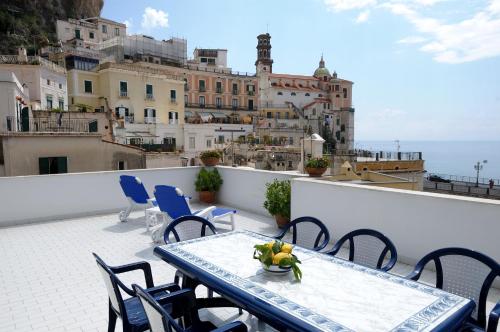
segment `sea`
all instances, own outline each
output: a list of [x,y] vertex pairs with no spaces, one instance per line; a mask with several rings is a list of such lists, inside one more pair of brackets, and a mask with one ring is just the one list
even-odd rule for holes
[[[400,152],[422,152],[426,171],[430,173],[434,173],[476,177],[476,171],[473,166],[479,161],[482,163],[486,160],[481,171],[479,176],[482,178],[500,179],[500,141],[399,141]],[[373,151],[397,151],[397,141],[355,141],[355,148]]]

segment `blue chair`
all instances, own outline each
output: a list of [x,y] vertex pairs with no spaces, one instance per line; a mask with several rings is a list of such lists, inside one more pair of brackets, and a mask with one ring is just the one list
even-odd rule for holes
[[[383,234],[377,231],[369,229],[358,229],[345,235],[339,239],[331,250],[325,253],[335,256],[346,242],[349,242],[349,261],[383,271],[388,271],[393,268],[397,260],[397,251],[392,241]],[[390,254],[390,260],[382,267],[384,260],[388,253]]]
[[235,230],[234,215],[237,211],[233,209],[218,208],[214,206],[208,207],[202,210],[192,211],[184,195],[180,191],[180,190],[172,186],[162,185],[157,185],[154,193],[160,210],[168,215],[172,220],[187,215],[195,215],[207,218],[209,221],[214,222],[226,217],[230,218],[231,229]]
[[[115,331],[116,321],[118,317],[122,320],[124,332],[131,331],[144,331],[150,329],[146,315],[142,306],[134,291],[126,286],[116,275],[119,274],[133,271],[142,270],[144,274],[145,281],[148,293],[156,299],[160,299],[172,292],[178,291],[180,288],[177,284],[171,283],[155,287],[154,284],[150,265],[146,262],[140,262],[114,267],[108,266],[97,254],[93,253],[100,271],[104,280],[108,292],[109,306],[109,315],[108,332]],[[123,292],[131,297],[123,300],[122,292]]]
[[479,252],[468,249],[451,247],[437,250],[430,253],[423,257],[416,265],[414,271],[406,277],[413,280],[418,280],[427,264],[431,262],[435,263],[436,275],[436,280],[435,287],[463,297],[468,298],[474,301],[476,305],[475,309],[465,326],[465,330],[472,331],[483,331],[487,328],[487,332],[496,332],[500,313],[500,302],[497,303],[489,316],[488,324],[486,324],[486,309],[487,295],[495,279],[500,276],[500,264],[491,258]]
[[292,243],[311,250],[319,251],[326,247],[330,239],[330,235],[328,230],[324,224],[319,220],[313,217],[305,216],[296,219],[287,224],[284,228],[281,233],[275,236],[276,239],[282,240],[289,231],[292,230]]
[[176,219],[169,223],[165,230],[164,235],[164,240],[166,244],[188,240],[203,237],[205,236],[217,234],[215,226],[211,222],[204,218],[199,216],[193,215],[185,215]]
[[[138,206],[145,208],[146,225],[149,231],[150,222],[151,224],[152,220],[149,216],[147,210],[149,208],[157,206],[157,202],[154,198],[150,198],[141,180],[134,176],[125,175],[121,175],[119,182],[124,194],[127,198],[129,202],[129,206],[124,210],[120,212],[119,217],[119,221],[125,222],[133,209]],[[155,211],[149,211],[149,213],[153,213]]]
[[[149,321],[151,332],[169,332],[173,331],[180,332],[191,332],[195,331],[199,332],[210,331],[224,332],[228,331],[239,332],[247,332],[247,326],[239,321],[226,324],[218,328],[209,321],[201,321],[198,314],[198,309],[193,289],[184,289],[170,294],[162,299],[158,300],[151,296],[150,293],[134,283],[133,287],[145,311]],[[183,324],[179,324],[182,320]]]

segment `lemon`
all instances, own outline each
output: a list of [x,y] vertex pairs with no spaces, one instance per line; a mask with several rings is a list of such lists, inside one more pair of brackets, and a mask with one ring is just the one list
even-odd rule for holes
[[288,243],[284,243],[282,247],[281,248],[281,252],[285,253],[289,253],[289,255],[292,251],[293,246],[292,245]]
[[273,258],[273,264],[278,265],[282,259],[287,258],[291,258],[291,254],[289,253],[282,252],[275,254]]
[[272,250],[273,246],[275,242],[274,240],[271,242],[267,243],[268,248]]

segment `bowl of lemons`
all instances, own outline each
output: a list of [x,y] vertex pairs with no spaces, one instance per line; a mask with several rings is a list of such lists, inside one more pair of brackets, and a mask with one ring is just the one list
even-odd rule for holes
[[300,281],[302,277],[302,273],[298,265],[301,263],[296,256],[292,253],[293,249],[293,245],[278,240],[274,240],[270,242],[262,244],[258,244],[254,246],[255,251],[254,252],[253,258],[259,260],[264,270],[275,275],[285,275],[292,271],[293,271],[296,280]]

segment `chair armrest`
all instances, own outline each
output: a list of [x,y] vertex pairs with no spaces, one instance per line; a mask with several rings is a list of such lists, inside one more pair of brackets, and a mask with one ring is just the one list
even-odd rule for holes
[[422,269],[417,268],[413,271],[408,275],[404,278],[416,281],[418,281],[421,275],[422,271]]
[[278,240],[281,240],[286,234],[288,230],[288,228],[286,228],[286,229],[277,234],[277,235],[271,237]]
[[326,252],[325,253],[329,255],[334,256],[338,253],[342,246],[342,243],[339,242],[335,243],[335,244],[332,249]]
[[495,306],[491,312],[489,316],[487,328],[487,332],[496,332],[499,320],[500,314],[500,302],[498,302]]
[[193,289],[186,288],[184,289],[172,292],[156,301],[163,306],[171,305],[171,316],[175,319],[181,317],[190,312],[196,309],[196,300]]
[[173,283],[168,283],[170,284],[159,285],[161,286],[156,286],[151,288],[147,288],[146,291],[152,295],[154,298],[154,295],[162,292],[166,292],[170,293],[181,290],[180,289],[180,288],[177,284]]
[[212,330],[212,332],[224,332],[228,331],[239,332],[247,332],[247,328],[246,325],[239,321],[235,322],[234,322],[226,324],[216,329]]
[[[142,262],[138,262],[119,266],[111,267],[109,268],[116,274],[124,273],[138,270],[142,270],[144,274],[146,284],[146,288],[151,288],[155,286],[153,281],[151,268],[149,263],[144,261],[140,261]],[[130,291],[129,296],[130,293],[135,294],[132,290],[127,287],[124,287]]]
[[199,211],[195,214],[196,216],[205,217],[210,214],[211,214],[212,211],[216,209],[216,206],[211,206]]

